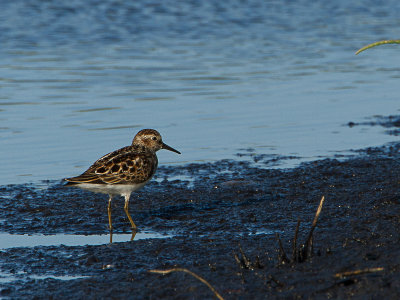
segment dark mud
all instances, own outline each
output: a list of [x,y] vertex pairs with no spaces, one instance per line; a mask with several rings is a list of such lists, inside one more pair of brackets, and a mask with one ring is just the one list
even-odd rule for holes
[[[133,196],[130,207],[131,215],[140,230],[174,234],[173,238],[137,240],[96,246],[43,246],[5,249],[0,251],[0,269],[3,274],[20,274],[17,280],[0,282],[0,297],[47,299],[107,299],[210,299],[215,296],[203,283],[185,273],[178,272],[167,275],[151,274],[149,270],[177,267],[186,268],[205,278],[225,299],[306,298],[364,298],[396,299],[400,297],[400,144],[393,144],[388,146],[363,150],[355,157],[343,160],[329,159],[303,164],[298,168],[287,170],[274,170],[256,167],[250,162],[222,161],[210,164],[194,164],[183,167],[159,168],[157,178]],[[47,189],[30,186],[0,186],[0,231],[21,234],[49,234],[64,233],[92,235],[107,232],[107,196],[64,187],[61,183],[49,182]],[[275,234],[279,233],[286,251],[290,254],[297,221],[301,220],[298,242],[304,242],[320,200],[323,195],[326,199],[314,233],[313,256],[302,263],[281,263],[278,258],[279,248]],[[113,218],[114,232],[130,232],[129,223],[124,214],[122,198],[113,202]],[[367,269],[366,273],[336,277],[334,274]],[[50,278],[57,276],[75,276],[77,279],[65,280]],[[32,279],[32,275],[43,276],[38,279]],[[167,178],[182,178],[173,181]]]
[[400,135],[400,116],[396,115],[384,116],[378,115],[376,116],[370,117],[369,116],[368,121],[360,122],[352,122],[352,121],[347,124],[349,127],[360,126],[380,126],[384,128],[385,128],[385,133],[391,135],[396,136]]

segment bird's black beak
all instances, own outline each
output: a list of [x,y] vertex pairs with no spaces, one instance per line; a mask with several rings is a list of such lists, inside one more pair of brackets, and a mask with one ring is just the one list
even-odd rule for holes
[[180,152],[169,146],[164,143],[163,142],[161,149],[165,149],[176,153],[181,154]]

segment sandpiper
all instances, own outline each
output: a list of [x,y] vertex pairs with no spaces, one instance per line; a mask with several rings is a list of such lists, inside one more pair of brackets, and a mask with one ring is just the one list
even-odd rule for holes
[[[158,160],[156,154],[157,150],[164,149],[181,154],[180,152],[169,146],[163,143],[160,133],[153,129],[143,129],[137,133],[133,140],[131,145],[122,148],[107,154],[100,158],[95,162],[82,174],[76,177],[66,178],[67,186],[74,186],[94,192],[104,193],[109,195],[108,208],[108,216],[110,232],[112,232],[111,209],[111,202],[114,195],[122,195],[125,199],[124,210],[131,224],[133,231],[132,240],[136,231],[136,226],[131,217],[128,210],[130,196],[132,192],[141,188],[151,179],[155,172],[158,164]],[[112,241],[112,235],[110,235],[110,241]]]

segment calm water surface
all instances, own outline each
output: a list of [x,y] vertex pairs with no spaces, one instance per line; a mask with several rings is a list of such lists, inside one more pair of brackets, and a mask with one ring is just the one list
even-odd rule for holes
[[382,144],[396,138],[383,134],[383,128],[353,127],[344,126],[350,121],[362,121],[369,116],[399,114],[398,93],[400,62],[400,46],[386,46],[370,50],[358,56],[353,53],[363,45],[378,40],[398,37],[400,3],[396,1],[341,1],[328,2],[320,1],[156,1],[80,0],[64,1],[17,0],[0,2],[0,185],[62,178],[79,174],[101,155],[129,144],[137,131],[142,128],[156,128],[162,133],[165,142],[182,152],[181,156],[165,151],[159,153],[160,164],[167,165],[214,161],[226,158],[239,159],[235,154],[253,151],[258,154],[291,155],[300,159],[281,162],[283,168],[302,161],[331,156],[354,149]]

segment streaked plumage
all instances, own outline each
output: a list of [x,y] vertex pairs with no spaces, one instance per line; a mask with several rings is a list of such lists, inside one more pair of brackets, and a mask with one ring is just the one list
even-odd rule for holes
[[105,193],[109,195],[108,211],[110,230],[112,230],[111,215],[111,203],[113,195],[120,195],[125,197],[125,204],[124,209],[128,217],[133,229],[137,228],[129,214],[128,209],[130,194],[134,191],[144,186],[152,177],[157,169],[158,162],[156,151],[163,149],[169,150],[180,154],[180,152],[163,143],[161,136],[156,130],[150,129],[143,129],[137,133],[132,142],[131,146],[127,146],[107,154],[100,158],[94,163],[82,174],[76,177],[66,178],[67,186],[75,186],[95,192]]

